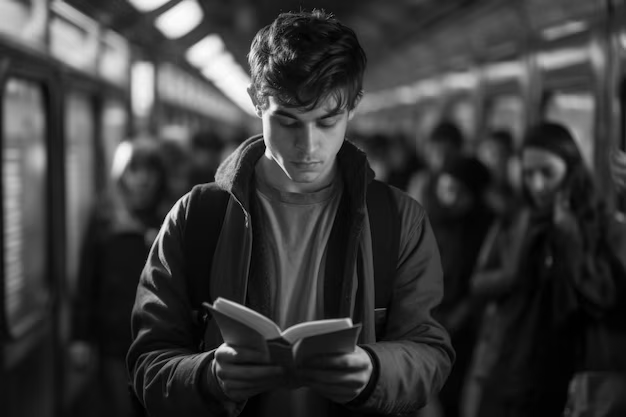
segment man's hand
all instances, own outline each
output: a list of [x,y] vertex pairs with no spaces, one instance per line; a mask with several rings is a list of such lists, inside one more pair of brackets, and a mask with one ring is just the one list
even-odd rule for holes
[[330,400],[340,404],[344,404],[356,398],[367,385],[373,372],[372,360],[366,351],[357,346],[355,351],[351,353],[326,356],[320,356],[308,359],[296,372],[298,379],[302,384],[311,388]]
[[256,350],[222,344],[215,352],[215,377],[224,394],[234,401],[243,401],[255,395],[275,388],[286,382],[283,367],[270,365],[266,354]]

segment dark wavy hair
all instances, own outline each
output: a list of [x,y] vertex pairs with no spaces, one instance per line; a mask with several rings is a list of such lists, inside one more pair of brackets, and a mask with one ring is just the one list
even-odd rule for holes
[[153,171],[157,177],[157,188],[146,210],[158,210],[159,205],[166,196],[167,190],[167,170],[156,139],[144,137],[140,137],[122,141],[116,148],[112,163],[111,172],[111,179],[113,183],[114,190],[112,191],[115,204],[125,204],[129,191],[125,186],[124,179],[128,171],[140,167],[147,167]]
[[[522,144],[522,150],[532,147],[542,149],[557,155],[566,162],[566,175],[560,188],[569,198],[570,207],[577,220],[583,234],[583,238],[587,243],[596,242],[605,229],[606,225],[606,212],[604,203],[599,194],[593,176],[585,164],[576,141],[570,131],[563,125],[551,122],[542,122],[529,129]],[[528,198],[527,187],[523,186],[524,194]]]
[[254,93],[259,104],[266,108],[268,104],[268,97],[273,95],[283,106],[312,110],[322,101],[333,95],[337,101],[337,108],[353,109],[362,95],[362,85],[366,62],[366,56],[353,30],[343,25],[332,15],[320,10],[313,10],[312,12],[286,13],[280,14],[273,23],[259,30],[253,41],[248,56]]

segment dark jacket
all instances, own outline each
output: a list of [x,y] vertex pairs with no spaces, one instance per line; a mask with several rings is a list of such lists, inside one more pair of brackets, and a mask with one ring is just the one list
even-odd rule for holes
[[[591,241],[581,242],[555,225],[552,213],[537,210],[525,215],[526,227],[522,230],[519,266],[508,293],[499,300],[498,307],[502,329],[502,345],[493,368],[488,376],[480,415],[489,416],[556,416],[561,415],[565,406],[569,382],[576,371],[586,368],[583,356],[591,353],[583,351],[582,342],[587,331],[587,320],[594,318],[601,319],[612,308],[614,291],[613,280],[619,278],[611,269],[608,256],[610,251],[608,246],[598,246]],[[602,343],[599,338],[594,343]],[[617,259],[614,266],[619,267]]]
[[[438,251],[430,225],[421,206],[397,189],[393,191],[401,216],[401,232],[398,264],[388,311],[384,338],[376,343],[374,316],[374,283],[371,238],[365,199],[366,185],[374,178],[364,154],[346,141],[337,155],[345,189],[329,242],[327,268],[334,268],[335,274],[326,274],[324,304],[326,317],[351,317],[355,323],[363,323],[358,343],[372,355],[376,372],[367,396],[351,403],[351,410],[336,405],[333,415],[361,415],[368,413],[379,415],[411,412],[422,406],[444,384],[454,357],[447,332],[431,316],[430,312],[442,298],[442,273]],[[214,322],[210,321],[204,337],[208,352],[199,352],[193,336],[190,301],[186,291],[184,254],[182,248],[186,214],[192,195],[188,194],[179,201],[168,215],[149,257],[141,278],[132,317],[133,341],[127,361],[134,388],[152,416],[239,415],[247,404],[230,402],[216,387],[209,368],[215,349],[223,342]],[[217,184],[231,193],[212,266],[210,292],[212,299],[220,296],[244,303],[265,314],[271,312],[271,298],[258,244],[253,245],[254,207],[253,180],[255,164],[266,150],[262,138],[254,137],[245,142],[222,164],[216,176]]]

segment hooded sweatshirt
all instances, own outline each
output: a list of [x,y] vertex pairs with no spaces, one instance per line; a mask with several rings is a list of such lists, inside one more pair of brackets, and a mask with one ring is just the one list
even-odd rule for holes
[[[366,390],[354,400],[344,405],[332,403],[326,416],[408,414],[423,406],[443,386],[455,356],[447,332],[430,314],[441,300],[443,285],[439,252],[425,212],[418,203],[395,188],[393,193],[401,225],[398,260],[388,308],[382,313],[385,317],[384,334],[376,336],[374,306],[374,279],[371,236],[365,199],[367,186],[374,178],[364,153],[346,141],[337,155],[340,175],[344,185],[341,200],[328,241],[323,287],[323,314],[325,318],[348,317],[363,326],[357,343],[370,354],[375,371]],[[215,350],[223,341],[214,321],[208,321],[204,342],[207,351],[199,351],[191,318],[192,308],[187,289],[183,247],[186,213],[201,189],[195,189],[176,203],[167,217],[152,249],[141,277],[131,320],[134,340],[127,357],[127,363],[134,391],[152,416],[222,416],[255,415],[254,398],[243,402],[233,402],[220,391],[211,371]],[[219,296],[243,303],[265,315],[271,316],[274,305],[262,239],[258,239],[259,227],[254,182],[255,165],[265,151],[263,139],[259,135],[246,141],[219,167],[215,183],[230,194],[211,269],[210,297],[214,299]]]

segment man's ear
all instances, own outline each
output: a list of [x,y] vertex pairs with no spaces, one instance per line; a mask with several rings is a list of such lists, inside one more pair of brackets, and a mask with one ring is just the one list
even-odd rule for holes
[[355,100],[354,105],[352,109],[348,111],[348,120],[351,120],[354,116],[356,112],[356,110],[361,100],[361,96],[358,96]]
[[256,94],[256,89],[253,84],[250,84],[247,89],[248,94],[250,97],[252,101],[255,111],[255,112],[258,117],[262,117],[262,112],[260,104],[258,101]]

